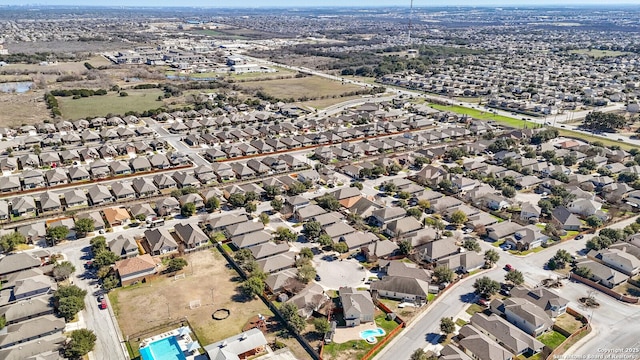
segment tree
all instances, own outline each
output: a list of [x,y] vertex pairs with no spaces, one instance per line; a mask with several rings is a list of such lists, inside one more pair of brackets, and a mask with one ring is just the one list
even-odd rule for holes
[[442,317],[440,323],[440,329],[444,334],[448,335],[454,332],[455,330],[455,324],[452,318],[450,317]]
[[361,191],[362,191],[363,187],[363,184],[361,182],[357,182],[357,181],[352,183],[351,182],[350,187],[354,187]]
[[421,348],[417,348],[411,355],[409,359],[410,360],[437,360],[437,358],[432,356],[431,357],[427,355],[427,353]]
[[316,332],[321,335],[323,335],[329,331],[330,329],[330,324],[328,320],[324,318],[317,318],[313,320],[313,324]]
[[96,237],[95,237],[90,240],[90,244],[92,249],[92,254],[96,255],[101,251],[106,249],[106,238],[103,236],[98,236]]
[[447,267],[443,265],[439,266],[437,266],[433,271],[433,275],[436,279],[436,282],[439,284],[449,283],[453,280],[454,276],[454,274],[453,270],[452,270]]
[[196,213],[196,207],[194,203],[185,203],[181,208],[181,215],[184,217],[190,217]]
[[77,313],[85,308],[84,297],[70,296],[66,296],[68,297],[63,297],[56,300],[56,308],[58,313],[68,321],[72,320],[76,315]]
[[425,157],[419,156],[414,159],[414,166],[421,169],[425,165],[430,163],[430,160]]
[[423,212],[424,211],[418,208],[415,207],[407,209],[407,215],[408,215],[412,216],[418,220],[422,217]]
[[281,187],[273,185],[266,185],[263,187],[265,191],[265,196],[269,199],[273,199],[280,195],[281,195],[282,191]]
[[518,270],[513,270],[508,272],[505,276],[505,281],[511,282],[513,284],[517,286],[522,285],[524,282],[524,278],[522,273]]
[[94,224],[94,220],[90,218],[81,218],[83,219],[78,219],[75,223],[75,230],[77,234],[82,235],[79,237],[85,237],[89,232],[93,232],[95,229]]
[[289,229],[285,227],[278,227],[276,230],[275,237],[275,241],[278,242],[292,242],[296,240],[298,236]]
[[280,312],[282,316],[295,332],[299,333],[303,331],[306,325],[305,321],[298,313],[298,309],[295,304],[290,302],[285,302],[280,308]]
[[241,292],[247,297],[252,299],[259,295],[263,293],[264,289],[264,282],[258,277],[252,276],[243,282],[240,287]]
[[118,287],[119,283],[119,281],[115,274],[111,273],[111,274],[102,279],[102,286],[104,290],[109,291]]
[[404,255],[408,255],[412,250],[412,244],[410,240],[403,240],[398,243],[400,253]]
[[471,238],[464,240],[462,247],[469,251],[479,252],[481,249],[480,245],[475,239]]
[[264,224],[262,225],[267,225],[270,221],[269,215],[267,213],[263,212],[259,214],[259,217],[260,221]]
[[592,273],[590,269],[586,267],[582,266],[578,267],[574,270],[574,272],[575,274],[584,278],[589,279],[592,277]]
[[602,226],[604,224],[603,223],[602,219],[595,215],[589,215],[585,220],[588,226],[592,228],[593,229],[595,229]]
[[313,240],[314,239],[318,238],[322,232],[322,229],[320,223],[315,221],[308,221],[303,224],[303,231],[307,237],[308,238]]
[[486,276],[482,276],[484,277],[477,279],[473,285],[477,292],[485,297],[492,295],[498,292],[500,288],[500,284],[497,281],[493,280]]
[[26,239],[22,233],[15,231],[17,232],[12,232],[4,235],[0,237],[0,246],[4,252],[12,252],[17,246],[17,245],[26,243]]
[[244,207],[245,211],[250,214],[256,211],[257,210],[257,206],[255,202],[253,201],[249,202],[247,202]]
[[298,277],[303,283],[307,283],[314,279],[316,275],[316,271],[314,267],[308,263],[298,267]]
[[515,197],[516,193],[516,191],[514,187],[510,186],[504,186],[502,189],[502,195],[506,197],[507,198],[511,198]]
[[323,208],[328,211],[335,211],[339,209],[341,205],[340,204],[338,200],[333,195],[329,194],[326,194],[322,196],[315,199],[319,206]]
[[59,281],[67,279],[71,274],[75,272],[75,267],[71,262],[67,261],[64,261],[60,263],[55,265],[52,271],[53,271],[53,275],[56,280]]
[[597,130],[602,131],[608,131],[612,132],[616,129],[620,129],[626,125],[627,121],[625,117],[621,115],[612,113],[605,113],[598,111],[594,111],[586,115],[582,125],[584,128]]
[[312,259],[314,255],[312,250],[310,248],[304,247],[306,248],[302,248],[299,254],[302,257],[308,259]]
[[182,270],[182,269],[188,265],[188,262],[183,258],[179,257],[175,257],[175,258],[170,259],[167,265],[167,272],[174,272]]
[[49,228],[47,231],[47,237],[54,240],[54,244],[66,238],[69,233],[69,231],[68,227],[64,226],[55,226],[57,227]]
[[253,256],[250,250],[246,248],[238,250],[234,254],[234,260],[235,260],[240,264],[241,264],[250,259],[253,259]]
[[112,274],[113,269],[109,266],[104,266],[99,268],[96,274],[99,279],[103,279]]
[[572,258],[570,253],[567,251],[563,249],[559,249],[556,253],[550,260],[548,264],[549,268],[554,269],[562,269],[566,267],[567,263],[571,262]]
[[423,199],[419,200],[418,200],[417,204],[419,208],[425,211],[431,207],[431,203],[427,200]]
[[93,350],[96,342],[97,338],[93,331],[86,329],[80,329],[76,330],[73,330],[69,336],[70,340],[66,345],[64,351],[64,355],[69,359],[79,359]]
[[282,210],[284,204],[282,200],[278,198],[274,198],[270,203],[271,206],[274,211],[278,212]]
[[205,203],[205,208],[210,211],[213,211],[219,208],[220,206],[220,201],[217,196],[213,196],[209,198],[208,198]]
[[331,246],[333,243],[332,239],[326,234],[323,234],[319,236],[317,240],[320,245],[323,246]]
[[451,214],[450,218],[451,222],[457,225],[461,225],[465,223],[467,221],[467,217],[465,213],[464,212],[460,210],[456,210]]
[[241,193],[234,193],[229,196],[228,200],[228,204],[233,208],[238,208],[244,206],[246,201],[245,199],[245,195]]
[[453,182],[452,184],[451,180],[445,179],[438,183],[438,187],[442,190],[446,192],[452,192],[453,186]]
[[104,266],[108,266],[113,264],[117,261],[120,260],[120,256],[119,256],[111,251],[106,250],[102,250],[95,256],[93,262],[95,266],[99,268]]
[[341,253],[345,253],[349,250],[348,245],[344,242],[336,242],[338,243],[333,243],[332,248],[333,250],[338,252]]

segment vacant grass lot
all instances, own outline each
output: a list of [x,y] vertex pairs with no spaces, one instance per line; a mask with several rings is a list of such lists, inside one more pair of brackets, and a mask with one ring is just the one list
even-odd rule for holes
[[557,317],[555,324],[557,326],[572,334],[576,331],[581,327],[582,327],[582,323],[573,316],[567,313],[566,313]]
[[550,332],[545,333],[538,337],[537,339],[541,342],[546,345],[550,348],[553,349],[557,348],[560,344],[566,340],[566,337],[558,332],[554,331],[550,331]]
[[[109,294],[120,327],[125,337],[146,331],[147,329],[160,326],[172,320],[188,318],[195,333],[203,346],[241,332],[243,327],[249,319],[261,313],[269,318],[273,315],[260,300],[247,301],[238,295],[237,286],[239,285],[237,272],[226,267],[227,263],[221,254],[214,249],[197,252],[184,256],[190,265],[184,270],[187,278],[176,280],[172,277],[161,276],[150,282],[117,289]],[[230,316],[224,320],[212,320],[213,311],[222,308],[230,310]],[[201,307],[191,310],[189,306],[191,300],[201,300]],[[137,338],[131,338],[132,346],[137,352]]]
[[102,116],[109,114],[116,114],[123,115],[129,111],[133,111],[142,112],[146,110],[154,109],[164,106],[163,102],[156,99],[164,94],[158,89],[146,89],[144,90],[125,90],[128,96],[123,97],[114,92],[110,92],[106,95],[102,96],[93,96],[85,98],[75,99],[71,97],[57,97],[63,117],[72,120]]
[[[475,119],[491,121],[492,120],[502,124],[517,128],[524,128],[527,122],[519,119],[498,115],[496,115],[488,111],[484,111],[473,109],[467,108],[462,106],[454,105],[450,105],[428,104],[433,108],[442,111],[448,111],[463,115],[467,115]],[[532,123],[527,125],[533,125]]]
[[610,57],[614,57],[627,55],[631,53],[626,52],[606,50],[588,49],[578,49],[569,51],[569,53],[574,54],[578,54],[585,55],[596,58]]
[[240,83],[239,86],[246,89],[255,89],[260,88],[265,92],[270,95],[277,98],[300,98],[304,97],[311,98],[338,96],[342,94],[355,91],[360,90],[360,87],[355,85],[342,83],[315,76],[308,76],[301,78],[279,79],[266,81],[246,82]]
[[600,137],[597,137],[587,134],[570,130],[563,129],[559,129],[559,135],[562,136],[571,137],[581,139],[588,142],[592,142],[597,141],[601,143],[607,147],[616,145],[620,147],[625,150],[629,150],[633,148],[638,148],[637,146],[623,142],[604,138]]
[[321,110],[333,105],[341,103],[346,101],[353,100],[360,98],[360,96],[351,96],[332,98],[314,100],[303,102],[301,104]]

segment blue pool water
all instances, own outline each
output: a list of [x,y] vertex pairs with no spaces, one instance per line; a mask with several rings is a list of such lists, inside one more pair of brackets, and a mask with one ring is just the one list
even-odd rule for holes
[[142,360],[186,360],[186,358],[181,350],[176,338],[173,335],[156,341],[141,349],[140,352]]
[[361,331],[359,335],[363,339],[369,341],[371,337],[372,338],[373,338],[385,335],[385,331],[381,328],[375,328],[377,329],[372,329]]

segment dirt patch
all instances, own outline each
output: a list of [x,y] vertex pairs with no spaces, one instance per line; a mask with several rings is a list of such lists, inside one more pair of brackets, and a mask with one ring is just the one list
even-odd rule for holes
[[0,120],[0,126],[5,127],[11,127],[20,126],[24,124],[40,124],[46,119],[50,119],[50,113],[46,106],[43,99],[44,95],[43,91],[32,91],[22,94],[0,94]]
[[[237,285],[239,285],[237,272],[227,268],[225,259],[214,249],[197,252],[184,256],[190,265],[182,271],[187,275],[184,279],[175,280],[171,277],[161,276],[151,282],[118,289],[110,293],[110,298],[115,300],[114,308],[117,312],[118,322],[125,338],[178,319],[187,318],[203,346],[239,333],[248,320],[259,313],[271,318],[272,314],[260,300],[247,301],[238,297]],[[229,309],[231,315],[223,320],[214,320],[211,315],[219,308]],[[200,308],[190,309],[190,302],[194,300],[200,300],[201,304]]]
[[308,76],[308,77],[285,79],[272,80],[240,83],[240,87],[244,89],[261,89],[268,94],[277,98],[289,98],[293,93],[299,98],[306,97],[312,99],[316,99],[322,97],[329,97],[334,96],[338,97],[343,94],[356,91],[361,90],[359,86],[326,79],[315,76]]

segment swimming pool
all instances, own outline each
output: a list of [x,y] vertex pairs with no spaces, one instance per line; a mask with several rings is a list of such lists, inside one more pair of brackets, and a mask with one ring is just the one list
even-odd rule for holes
[[186,359],[175,336],[170,336],[151,343],[145,347],[140,349],[140,352],[142,360],[186,360]]
[[364,330],[359,333],[360,337],[369,343],[373,344],[377,342],[376,336],[377,337],[383,336],[387,333],[381,328],[375,328],[377,329],[372,329]]

